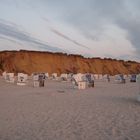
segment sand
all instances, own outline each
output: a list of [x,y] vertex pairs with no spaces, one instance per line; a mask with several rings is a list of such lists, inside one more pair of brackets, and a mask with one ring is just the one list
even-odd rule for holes
[[117,84],[113,82],[108,83],[103,81],[95,81],[95,88],[91,88],[84,90],[73,89],[73,86],[68,82],[63,82],[53,81],[47,80],[44,88],[33,88],[31,84],[24,86],[18,86],[14,84],[6,83],[1,77],[0,82],[0,140],[140,140],[140,103],[136,101],[136,97],[138,93],[138,85],[135,83]]

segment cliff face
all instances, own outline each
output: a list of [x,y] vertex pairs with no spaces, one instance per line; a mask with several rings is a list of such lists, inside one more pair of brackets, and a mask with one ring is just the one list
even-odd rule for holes
[[126,74],[135,73],[140,73],[140,63],[128,61],[127,62],[120,60],[109,59],[91,58],[85,58],[81,56],[75,55],[70,55],[59,53],[41,52],[29,51],[25,51],[21,50],[23,51],[6,51],[0,52],[0,74],[4,71],[18,73],[18,72],[22,72],[30,74],[34,72],[46,72],[51,73],[55,72],[59,74],[62,73],[79,73],[77,72],[85,73],[87,72],[101,74],[107,74],[107,73],[112,75],[120,73]]

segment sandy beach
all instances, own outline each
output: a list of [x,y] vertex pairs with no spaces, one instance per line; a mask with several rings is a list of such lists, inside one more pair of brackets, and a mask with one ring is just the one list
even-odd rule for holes
[[138,87],[137,83],[132,83],[128,82],[125,84],[117,84],[112,81],[110,83],[103,81],[95,81],[95,88],[90,88],[83,90],[73,89],[71,82],[62,82],[47,80],[44,88],[33,88],[31,83],[25,86],[18,86],[15,84],[6,83],[1,77],[0,79],[0,140],[140,140],[140,103],[136,101],[136,97],[138,93]]

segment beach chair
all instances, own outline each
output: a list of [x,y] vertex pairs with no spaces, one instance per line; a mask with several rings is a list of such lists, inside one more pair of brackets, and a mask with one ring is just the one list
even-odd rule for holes
[[109,74],[105,74],[104,76],[103,74],[103,80],[105,81],[110,82],[110,75]]
[[28,76],[27,74],[22,73],[18,73],[17,85],[26,85],[27,84]]
[[137,78],[136,74],[132,74],[130,78],[130,82],[136,82],[136,78]]
[[71,82],[73,77],[73,73],[69,73],[68,75],[67,73],[67,81],[70,81]]
[[86,89],[88,87],[94,87],[94,81],[91,76],[91,74],[84,74],[78,73],[80,74],[73,75],[74,83],[75,86],[79,89]]
[[45,82],[45,75],[43,74],[39,74],[39,87],[44,87],[45,85],[44,86]]
[[85,85],[85,81],[83,81],[83,74],[79,73],[78,74],[74,74],[72,80],[73,85],[74,83],[74,88],[83,89],[87,88],[83,85]]
[[34,75],[33,76],[33,81],[34,85],[33,83],[34,87],[44,87],[45,85],[45,74],[43,73],[39,73]]
[[98,80],[99,77],[98,74],[94,74],[94,79],[97,80]]
[[45,73],[45,79],[48,79],[49,77],[49,73]]
[[5,78],[6,82],[13,83],[14,83],[15,79],[14,77],[14,73],[6,73],[6,80]]
[[99,80],[102,80],[103,79],[103,75],[101,74],[99,74],[98,77]]
[[39,75],[37,74],[33,74],[33,86],[35,87],[39,87]]
[[125,78],[123,74],[120,74],[121,81],[119,82],[121,83],[125,83],[126,82]]
[[52,73],[52,79],[54,80],[58,80],[57,73]]
[[92,75],[90,74],[85,74],[85,76],[88,87],[94,87],[94,79]]
[[120,75],[115,75],[115,82],[120,83],[125,83],[125,79],[123,75],[124,74],[118,74]]
[[8,73],[4,72],[3,71],[2,76],[6,81],[6,76],[7,74]]
[[68,74],[62,74],[61,73],[60,78],[62,81],[67,81],[68,79]]

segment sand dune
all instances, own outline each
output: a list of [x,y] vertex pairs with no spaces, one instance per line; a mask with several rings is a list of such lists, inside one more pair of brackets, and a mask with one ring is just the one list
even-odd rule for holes
[[0,140],[140,140],[140,104],[135,99],[137,95],[138,91],[138,85],[135,83],[117,84],[113,82],[109,83],[98,81],[95,82],[95,88],[90,88],[85,90],[81,90],[73,89],[72,85],[68,82],[46,81],[44,88],[33,88],[31,84],[21,87],[14,84],[5,83],[1,78],[0,81]]

